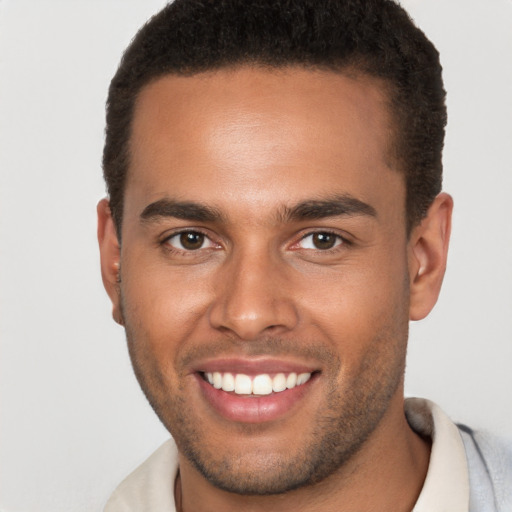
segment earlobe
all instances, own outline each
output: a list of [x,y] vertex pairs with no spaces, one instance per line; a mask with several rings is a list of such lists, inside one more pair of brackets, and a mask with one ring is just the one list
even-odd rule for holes
[[409,315],[411,320],[419,320],[427,316],[434,306],[438,298],[445,272],[451,228],[451,218],[453,206],[453,199],[447,193],[440,193],[430,207],[426,217],[412,231],[409,243],[410,310]]
[[121,310],[119,285],[120,279],[120,246],[114,222],[112,217],[108,199],[104,198],[98,203],[97,208],[98,224],[97,231],[100,253],[102,279],[106,291],[112,301],[113,309],[112,315],[115,321],[120,325],[124,324]]

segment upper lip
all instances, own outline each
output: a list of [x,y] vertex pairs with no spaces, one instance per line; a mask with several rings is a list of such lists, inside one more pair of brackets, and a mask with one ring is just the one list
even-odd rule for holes
[[319,368],[306,363],[276,358],[263,357],[255,358],[227,358],[222,358],[208,359],[196,362],[193,366],[193,371],[204,373],[219,372],[223,373],[228,372],[236,374],[241,373],[251,375],[285,373],[312,373],[319,370]]

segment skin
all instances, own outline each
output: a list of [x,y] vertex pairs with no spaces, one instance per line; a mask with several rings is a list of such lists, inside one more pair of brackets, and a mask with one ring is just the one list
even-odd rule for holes
[[[151,404],[176,441],[180,454],[180,476],[176,486],[178,504],[184,511],[291,509],[411,511],[422,487],[428,465],[429,445],[410,429],[403,413],[403,381],[409,320],[422,319],[435,304],[445,270],[452,202],[446,193],[437,197],[423,222],[406,234],[404,177],[388,158],[393,129],[382,84],[369,78],[298,69],[272,71],[255,68],[238,68],[185,77],[167,76],[145,87],[137,100],[131,142],[131,159],[125,195],[120,247],[106,199],[98,207],[103,281],[113,303],[113,317],[125,326],[134,370]],[[217,412],[202,392],[198,372],[207,361],[225,358],[304,365],[316,372],[299,400],[276,419],[260,422],[231,421]],[[331,202],[355,198],[360,206],[344,214],[299,215],[297,205]],[[200,234],[198,249],[190,250],[180,244],[182,230]],[[314,233],[329,233],[334,247],[315,245]],[[176,218],[175,201],[195,204],[197,208],[180,213]],[[210,215],[199,217],[197,204]]]

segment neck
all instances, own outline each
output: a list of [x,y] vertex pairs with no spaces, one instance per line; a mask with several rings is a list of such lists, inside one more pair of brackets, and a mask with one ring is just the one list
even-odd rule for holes
[[321,482],[279,495],[259,496],[238,495],[213,487],[180,453],[180,474],[176,487],[177,512],[205,512],[215,510],[226,512],[236,511],[265,512],[275,509],[284,512],[303,510],[314,512],[345,512],[357,510],[387,512],[411,512],[419,495],[427,472],[431,444],[412,431],[407,422],[403,410],[403,398],[401,394],[393,402],[377,428],[354,456],[342,467]]

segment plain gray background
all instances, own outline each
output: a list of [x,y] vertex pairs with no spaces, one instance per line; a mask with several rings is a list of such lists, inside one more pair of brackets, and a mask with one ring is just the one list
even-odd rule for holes
[[[100,165],[102,148],[106,91],[121,54],[138,27],[165,3],[160,0],[0,0],[0,351],[0,510],[4,512],[82,512],[100,510],[114,486],[168,436],[147,404],[132,374],[122,331],[110,318],[111,307],[101,285],[95,231],[95,204],[104,194]],[[404,0],[404,5],[441,52],[448,94],[449,122],[445,154],[445,190],[452,193],[456,204],[452,245],[444,289],[438,304],[429,319],[412,325],[406,389],[408,395],[426,396],[438,402],[454,419],[512,436],[512,227],[512,2],[508,0]]]

